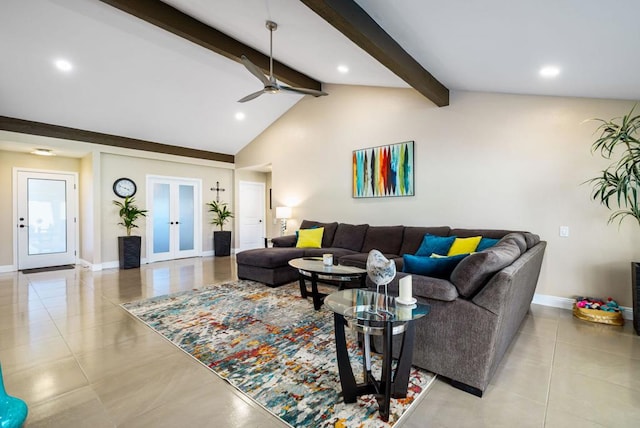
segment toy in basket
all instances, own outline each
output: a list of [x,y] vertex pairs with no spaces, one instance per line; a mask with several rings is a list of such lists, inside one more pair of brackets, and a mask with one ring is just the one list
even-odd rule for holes
[[578,297],[573,308],[573,315],[580,319],[592,322],[614,325],[620,326],[624,325],[624,320],[622,314],[622,310],[616,302],[610,297],[608,298],[606,302],[601,300],[587,297]]

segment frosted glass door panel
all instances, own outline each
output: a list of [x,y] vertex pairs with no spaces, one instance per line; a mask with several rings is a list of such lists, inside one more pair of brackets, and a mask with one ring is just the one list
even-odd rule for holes
[[168,253],[170,250],[170,236],[171,232],[170,227],[170,211],[171,207],[170,190],[170,184],[156,183],[153,187],[153,253]]
[[194,186],[190,185],[179,185],[179,251],[192,250],[195,248],[194,243]]
[[189,257],[200,256],[202,249],[201,236],[202,232],[201,197],[200,192],[201,184],[199,180],[156,176],[148,178],[148,187],[154,190],[149,201],[151,221],[148,222],[148,230],[151,238],[148,244],[149,260],[151,262]]
[[28,254],[33,255],[63,253],[67,251],[67,223],[66,200],[66,182],[62,180],[51,180],[28,178]]

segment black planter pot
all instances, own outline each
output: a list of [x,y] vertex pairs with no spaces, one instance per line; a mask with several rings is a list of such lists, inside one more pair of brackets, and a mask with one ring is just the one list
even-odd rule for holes
[[231,247],[231,231],[214,231],[214,254],[216,257],[223,256],[229,256]]
[[634,262],[631,263],[632,273],[632,278],[633,314],[633,323],[636,334],[640,336],[640,263]]
[[119,260],[120,269],[140,268],[141,246],[141,236],[118,236]]

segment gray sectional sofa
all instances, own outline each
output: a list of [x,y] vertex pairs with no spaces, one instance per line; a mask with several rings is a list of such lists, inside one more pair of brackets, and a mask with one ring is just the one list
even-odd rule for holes
[[410,274],[402,272],[404,254],[415,254],[422,242],[425,234],[462,237],[481,236],[500,240],[495,245],[466,257],[455,267],[448,278],[436,278],[412,273],[413,294],[418,300],[431,306],[430,314],[416,321],[416,335],[413,359],[413,364],[450,379],[452,385],[478,396],[482,396],[529,308],[535,291],[546,245],[537,235],[531,233],[488,229],[457,229],[446,226],[432,227],[355,225],[340,223],[325,223],[304,220],[300,228],[324,227],[322,248],[296,248],[296,235],[273,239],[273,248],[248,250],[237,254],[238,278],[254,280],[273,286],[296,281],[299,274],[287,264],[292,258],[318,256],[324,253],[331,253],[343,264],[365,268],[368,252],[375,248],[397,263],[398,273],[389,287],[390,294],[398,295],[398,279]]

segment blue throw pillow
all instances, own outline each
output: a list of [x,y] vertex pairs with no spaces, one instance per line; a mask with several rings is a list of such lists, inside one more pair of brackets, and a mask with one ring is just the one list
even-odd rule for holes
[[427,257],[434,253],[439,254],[446,255],[454,242],[457,236],[448,236],[446,237],[428,234],[425,234],[422,242],[419,248],[414,255],[418,256]]
[[487,238],[483,237],[477,247],[475,251],[478,252],[482,251],[493,246],[499,242],[499,239]]
[[444,279],[448,279],[450,277],[451,273],[460,261],[469,254],[464,254],[448,257],[425,257],[405,254],[403,257],[403,272],[410,273]]

